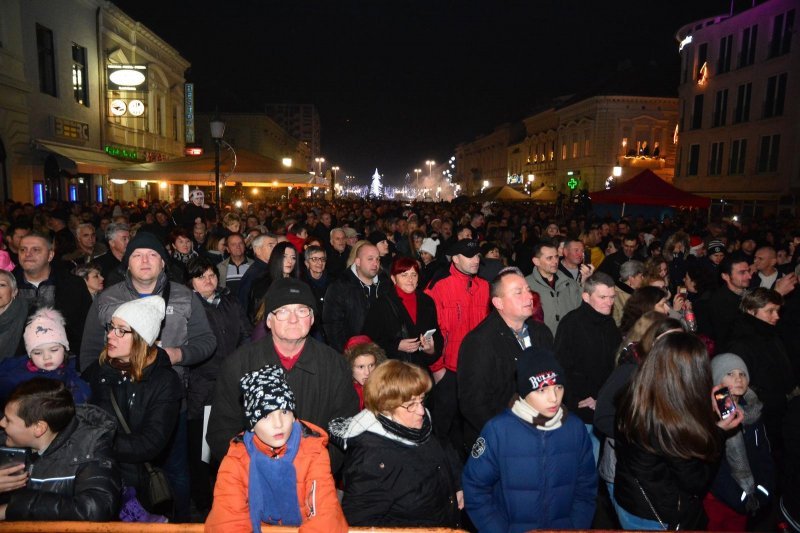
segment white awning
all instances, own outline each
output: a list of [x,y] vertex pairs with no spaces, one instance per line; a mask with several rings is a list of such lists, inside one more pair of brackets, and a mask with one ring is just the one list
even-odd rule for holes
[[49,141],[36,140],[37,147],[57,154],[74,162],[78,173],[95,174],[109,174],[112,169],[127,167],[131,163],[124,162],[110,156],[103,151],[94,149],[70,145],[66,145]]

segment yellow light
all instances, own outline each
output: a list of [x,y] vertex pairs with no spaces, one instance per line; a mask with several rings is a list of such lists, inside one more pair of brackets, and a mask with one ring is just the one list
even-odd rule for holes
[[162,189],[166,189],[167,187],[167,183],[165,182],[160,182],[159,187]]
[[277,186],[278,185],[278,181],[276,180],[275,179],[272,183],[273,186]]
[[535,179],[535,175],[533,174],[529,174],[527,177],[527,178],[529,182],[533,182]]
[[145,188],[146,187],[148,182],[143,180],[139,182],[139,184],[141,188]]
[[253,187],[251,191],[253,195],[257,195],[259,191],[257,187]]
[[288,157],[282,159],[282,164],[287,167],[291,167],[292,165],[292,158],[288,158]]
[[488,180],[484,180],[483,182],[483,186],[486,187],[490,186],[489,185],[489,181]]
[[620,177],[622,174],[622,167],[620,166],[614,166],[613,169],[612,173],[614,177]]

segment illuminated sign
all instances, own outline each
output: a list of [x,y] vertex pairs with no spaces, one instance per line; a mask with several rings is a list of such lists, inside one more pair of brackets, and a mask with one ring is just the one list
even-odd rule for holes
[[195,128],[194,105],[194,83],[185,83],[184,107],[185,106],[184,112],[185,128],[185,141],[187,144],[191,144],[195,142]]
[[89,139],[89,125],[90,124],[55,116],[51,116],[51,123],[52,131],[54,136],[69,140],[88,141]]
[[138,160],[138,154],[136,150],[123,148],[118,146],[106,145],[104,148],[105,152],[110,155],[117,158],[129,160]]
[[198,156],[203,155],[203,148],[201,147],[191,146],[187,146],[185,149],[185,155],[188,156]]
[[110,104],[110,111],[112,115],[117,116],[121,116],[125,114],[127,110],[127,103],[123,100],[117,99],[113,99]]
[[572,177],[568,180],[567,185],[570,189],[570,190],[574,190],[578,185],[579,181],[573,177]]
[[511,185],[516,184],[522,184],[523,182],[523,177],[520,175],[515,174],[507,177],[507,184]]
[[145,107],[144,103],[140,100],[131,100],[128,104],[128,112],[135,117],[139,117],[143,115],[145,111]]
[[691,43],[693,39],[691,35],[688,35],[680,42],[679,47],[679,52],[682,51],[685,46]]
[[108,90],[117,91],[130,91],[145,92],[148,90],[147,83],[147,66],[143,65],[132,65],[110,64],[107,67],[107,84]]

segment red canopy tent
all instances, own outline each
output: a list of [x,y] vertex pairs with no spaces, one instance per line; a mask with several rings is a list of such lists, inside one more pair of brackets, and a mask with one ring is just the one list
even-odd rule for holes
[[712,199],[689,193],[675,187],[663,180],[651,171],[646,169],[637,175],[621,184],[606,190],[590,193],[592,204],[627,204],[709,208]]

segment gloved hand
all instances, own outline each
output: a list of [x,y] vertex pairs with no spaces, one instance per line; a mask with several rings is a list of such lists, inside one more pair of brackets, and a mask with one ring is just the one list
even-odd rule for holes
[[760,507],[760,503],[758,499],[754,493],[746,495],[745,505],[745,509],[747,514],[752,516],[756,514]]

